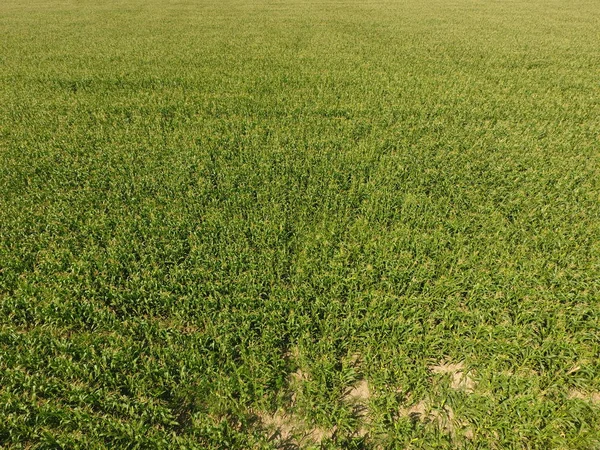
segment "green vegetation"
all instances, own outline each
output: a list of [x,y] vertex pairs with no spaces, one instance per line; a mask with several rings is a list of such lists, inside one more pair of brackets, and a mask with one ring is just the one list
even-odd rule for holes
[[246,0],[2,0],[0,6],[0,447],[6,448],[464,448],[599,448],[600,442],[600,2],[584,0],[383,0]]

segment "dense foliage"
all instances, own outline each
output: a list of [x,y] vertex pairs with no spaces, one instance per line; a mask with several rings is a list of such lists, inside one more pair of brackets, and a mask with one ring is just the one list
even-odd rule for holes
[[400,0],[396,1],[160,0],[3,0],[0,4],[0,446],[7,448],[274,448],[286,446],[334,448],[591,448],[600,445],[600,2],[580,0]]

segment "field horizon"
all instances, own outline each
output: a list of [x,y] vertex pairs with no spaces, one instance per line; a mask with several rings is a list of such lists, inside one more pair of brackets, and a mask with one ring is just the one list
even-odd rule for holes
[[451,449],[599,449],[600,438],[600,1],[403,0],[399,1],[155,0],[3,0],[0,4],[0,447],[8,449],[194,448]]

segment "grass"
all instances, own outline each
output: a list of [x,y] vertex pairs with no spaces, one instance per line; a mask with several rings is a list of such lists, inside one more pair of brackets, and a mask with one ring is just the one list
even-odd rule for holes
[[600,447],[600,46],[600,2],[581,0],[483,0],[315,1],[3,0],[0,7],[0,445],[4,448],[444,448],[587,449]]

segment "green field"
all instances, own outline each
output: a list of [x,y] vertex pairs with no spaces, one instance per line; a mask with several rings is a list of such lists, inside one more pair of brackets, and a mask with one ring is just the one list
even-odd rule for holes
[[217,449],[320,448],[329,449],[600,449],[600,2],[591,0],[1,0],[0,5],[0,449],[153,448]]

